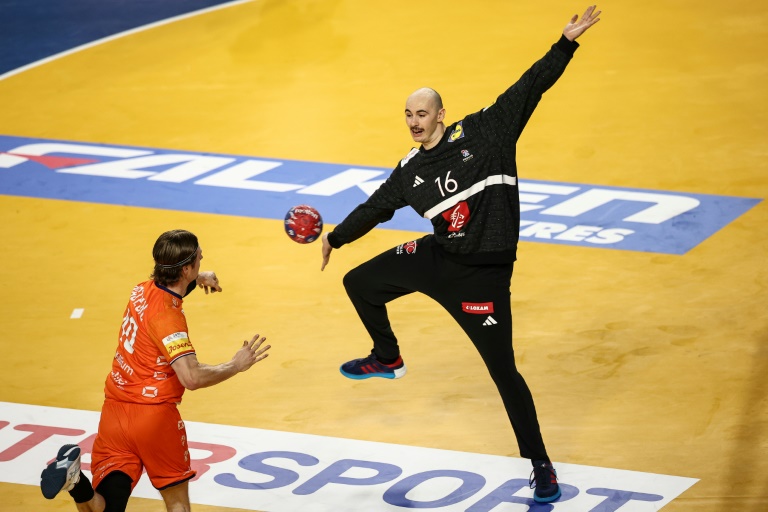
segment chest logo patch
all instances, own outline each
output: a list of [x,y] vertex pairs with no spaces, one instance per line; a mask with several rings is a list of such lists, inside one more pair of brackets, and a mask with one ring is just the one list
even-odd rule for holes
[[442,215],[445,220],[449,223],[448,232],[457,232],[461,230],[470,219],[470,213],[468,205],[466,201],[462,201],[450,209],[443,212]]

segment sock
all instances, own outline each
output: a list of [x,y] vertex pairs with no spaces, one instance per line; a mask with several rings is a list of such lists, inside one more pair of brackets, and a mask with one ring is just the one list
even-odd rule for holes
[[70,494],[76,503],[85,503],[91,500],[94,496],[94,491],[90,481],[81,471],[79,475],[79,481],[75,485],[73,489],[69,491]]
[[376,355],[377,360],[381,363],[386,365],[390,365],[396,362],[399,357],[399,356],[389,359],[385,358],[381,358],[377,356]]

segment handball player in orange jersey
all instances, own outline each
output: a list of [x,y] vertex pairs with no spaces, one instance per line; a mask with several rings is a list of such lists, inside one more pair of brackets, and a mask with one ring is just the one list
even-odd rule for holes
[[71,444],[61,447],[56,458],[41,474],[41,489],[45,498],[52,499],[62,490],[68,490],[80,512],[124,512],[130,495],[145,468],[153,487],[158,489],[169,512],[191,511],[187,484],[196,474],[191,468],[185,427],[177,408],[185,391],[216,385],[247,369],[268,356],[269,345],[263,346],[265,339],[257,334],[249,341],[244,341],[230,361],[216,365],[199,363],[190,338],[182,306],[183,298],[198,286],[205,289],[206,294],[223,291],[214,272],[200,272],[202,252],[195,234],[182,230],[173,230],[161,234],[153,247],[154,269],[150,279],[135,286],[130,296],[119,333],[119,339],[111,370],[106,380],[105,395],[97,436],[93,445],[91,468],[93,485],[80,470],[80,446]]

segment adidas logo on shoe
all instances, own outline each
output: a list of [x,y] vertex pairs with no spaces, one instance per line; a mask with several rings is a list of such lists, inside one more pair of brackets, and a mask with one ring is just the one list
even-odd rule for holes
[[498,323],[493,317],[489,315],[487,319],[484,321],[482,325],[484,326],[488,326],[495,325]]

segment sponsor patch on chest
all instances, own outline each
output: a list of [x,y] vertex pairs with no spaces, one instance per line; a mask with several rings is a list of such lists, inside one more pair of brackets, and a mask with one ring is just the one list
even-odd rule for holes
[[448,231],[453,233],[461,231],[461,230],[469,220],[470,216],[470,212],[468,204],[466,201],[462,201],[450,209],[442,213],[443,218],[449,223]]

